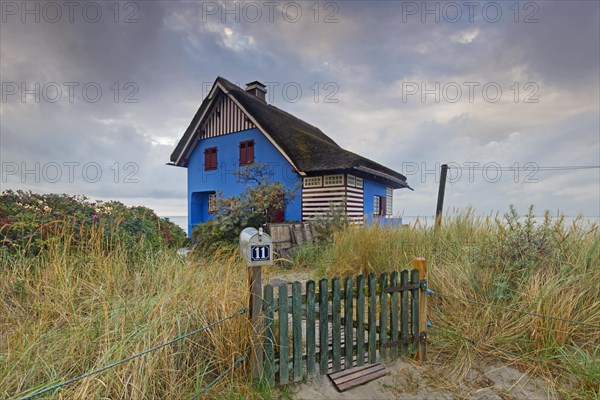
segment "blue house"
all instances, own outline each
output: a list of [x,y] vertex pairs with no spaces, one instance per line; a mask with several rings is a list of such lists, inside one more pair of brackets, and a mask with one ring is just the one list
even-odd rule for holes
[[187,168],[188,205],[188,231],[190,235],[194,225],[209,220],[214,216],[216,196],[219,192],[224,197],[234,196],[244,191],[247,185],[238,181],[233,172],[255,162],[266,163],[269,167],[271,180],[283,182],[291,191],[299,187],[300,193],[285,203],[285,209],[279,213],[279,219],[291,221],[308,221],[326,212],[331,202],[344,204],[347,215],[353,222],[362,223],[367,218],[392,218],[393,189],[409,188],[405,176],[366,158],[343,149],[316,127],[266,102],[266,86],[257,81],[249,83],[244,89],[218,76],[171,156],[171,165]]

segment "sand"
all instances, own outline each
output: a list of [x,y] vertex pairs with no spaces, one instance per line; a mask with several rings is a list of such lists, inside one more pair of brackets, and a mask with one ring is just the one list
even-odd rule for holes
[[[325,399],[405,399],[409,400],[426,399],[471,399],[475,400],[552,399],[553,397],[546,392],[546,386],[543,381],[533,379],[513,368],[501,365],[480,365],[470,371],[462,381],[456,382],[445,382],[436,371],[436,367],[433,363],[423,366],[416,363],[400,359],[385,364],[388,372],[386,376],[342,393],[337,391],[327,376],[320,376],[308,382],[292,387],[293,399],[308,399],[312,400]],[[442,389],[445,387],[452,387],[452,389]]]

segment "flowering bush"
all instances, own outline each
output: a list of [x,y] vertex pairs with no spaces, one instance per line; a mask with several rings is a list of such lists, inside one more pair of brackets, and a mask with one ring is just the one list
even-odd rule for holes
[[108,249],[112,248],[118,241],[127,249],[134,249],[142,239],[146,245],[157,246],[164,245],[179,246],[185,238],[185,232],[175,224],[158,216],[147,207],[129,207],[117,201],[103,202],[91,202],[84,196],[76,196],[64,194],[36,194],[29,191],[16,191],[8,190],[0,193],[0,247],[6,251],[33,254],[37,254],[51,243],[62,240],[68,233],[70,242],[75,245],[86,243],[91,235],[103,235]]

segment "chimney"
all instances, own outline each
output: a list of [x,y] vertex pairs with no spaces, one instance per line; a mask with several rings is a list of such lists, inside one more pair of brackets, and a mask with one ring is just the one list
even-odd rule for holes
[[267,91],[265,85],[258,81],[254,81],[247,84],[246,83],[245,91],[255,96],[262,101],[266,103],[266,95]]

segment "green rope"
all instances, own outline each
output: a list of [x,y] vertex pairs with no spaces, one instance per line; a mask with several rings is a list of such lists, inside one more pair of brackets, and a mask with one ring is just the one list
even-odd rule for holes
[[190,398],[190,400],[194,400],[209,389],[215,384],[219,381],[230,371],[245,359],[248,357],[249,353],[250,352],[246,352],[243,356],[236,360],[233,365],[228,368],[210,383]]
[[60,388],[90,376],[97,374],[134,359],[155,351],[193,335],[233,318],[244,313],[248,310],[248,307],[244,307],[231,315],[218,321],[180,336],[167,342],[121,360],[98,369],[89,372],[79,376],[52,386],[24,397],[20,400],[28,400],[43,394]]

